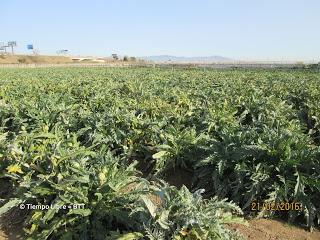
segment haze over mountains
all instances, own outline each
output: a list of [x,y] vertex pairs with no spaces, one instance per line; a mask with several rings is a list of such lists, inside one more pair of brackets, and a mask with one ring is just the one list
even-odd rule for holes
[[140,59],[157,62],[186,62],[190,63],[207,62],[221,62],[232,61],[232,59],[220,56],[210,56],[190,57],[184,57],[168,55],[157,55],[153,56],[148,56],[140,57]]

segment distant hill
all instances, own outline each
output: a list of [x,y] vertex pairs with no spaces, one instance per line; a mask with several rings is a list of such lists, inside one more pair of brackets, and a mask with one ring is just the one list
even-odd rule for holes
[[193,57],[183,57],[167,55],[159,55],[155,56],[149,56],[139,57],[139,58],[147,61],[162,62],[175,62],[182,63],[180,62],[188,63],[192,63],[207,62],[205,63],[212,62],[222,62],[231,61],[232,59],[220,56],[213,56]]

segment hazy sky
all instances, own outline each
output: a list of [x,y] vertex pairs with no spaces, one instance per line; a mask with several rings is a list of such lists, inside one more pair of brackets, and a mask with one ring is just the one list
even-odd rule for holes
[[0,32],[0,42],[16,40],[18,44],[17,52],[27,52],[26,45],[31,42],[43,54],[55,54],[58,49],[68,49],[72,55],[89,55],[108,56],[112,53],[125,54],[135,56],[155,55],[200,56],[219,55],[236,59],[283,59],[320,60],[320,0],[270,0],[266,1],[250,0],[163,0],[159,1],[145,0],[54,0],[1,0],[0,21],[2,25]]

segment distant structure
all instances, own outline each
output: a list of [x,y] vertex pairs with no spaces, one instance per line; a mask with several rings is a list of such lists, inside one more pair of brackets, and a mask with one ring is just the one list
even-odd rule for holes
[[7,47],[11,47],[11,52],[13,56],[14,52],[13,48],[17,46],[17,45],[16,41],[9,41],[7,45]]
[[117,54],[113,54],[111,55],[114,60],[119,60],[119,58]]
[[58,50],[56,53],[59,55],[64,55],[68,54],[69,51],[66,49],[61,49],[63,50]]
[[34,48],[33,44],[28,44],[27,47],[27,49],[33,52],[34,54]]
[[7,48],[11,48],[11,53],[14,54],[14,47],[18,46],[17,45],[16,41],[10,41],[8,42],[6,43],[8,44],[4,44],[2,41],[0,44],[0,52],[3,53],[7,54]]
[[38,49],[33,49],[33,51],[32,51],[34,55],[39,55],[40,54],[40,50]]
[[70,59],[74,62],[80,62],[95,63],[104,63],[106,62],[105,59],[101,58],[91,57],[73,57]]
[[4,43],[2,42],[0,42],[0,53],[6,53],[6,48]]
[[33,44],[28,44],[27,47],[28,50],[32,51],[33,55],[39,55],[40,51],[37,49],[35,49]]

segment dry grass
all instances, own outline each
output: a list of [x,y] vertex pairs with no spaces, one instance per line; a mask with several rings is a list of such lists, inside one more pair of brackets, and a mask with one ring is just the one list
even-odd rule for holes
[[7,65],[8,64],[67,64],[71,63],[90,64],[110,64],[115,65],[130,64],[134,65],[135,64],[141,64],[145,62],[143,61],[133,61],[129,60],[129,61],[118,60],[116,61],[111,58],[94,58],[89,57],[87,60],[84,56],[84,58],[78,58],[80,59],[65,56],[61,56],[33,55],[8,55],[0,54],[0,65],[3,64]]
[[69,57],[59,56],[47,56],[43,55],[39,56],[25,55],[0,55],[0,64],[33,64],[37,63],[46,64],[59,64],[72,63],[72,61]]

